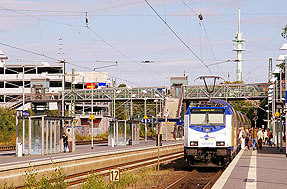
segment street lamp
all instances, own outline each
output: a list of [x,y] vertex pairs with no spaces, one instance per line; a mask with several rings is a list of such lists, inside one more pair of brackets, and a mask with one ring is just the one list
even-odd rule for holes
[[[285,139],[286,141],[287,127],[287,110],[286,112],[287,106],[287,101],[286,97],[287,91],[286,80],[287,82],[287,76],[286,71],[287,73],[287,66],[286,61],[287,55],[280,55],[277,60],[280,61],[284,61],[285,65]],[[279,50],[287,50],[287,43],[284,43]],[[287,144],[286,146],[286,158],[287,156]]]

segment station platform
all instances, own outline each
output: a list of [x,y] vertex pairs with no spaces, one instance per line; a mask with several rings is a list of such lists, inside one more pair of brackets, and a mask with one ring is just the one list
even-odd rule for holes
[[[93,149],[91,149],[91,145],[77,145],[76,148],[75,152],[70,152],[53,154],[45,155],[31,155],[20,157],[15,157],[16,153],[14,149],[14,151],[4,151],[0,152],[0,167],[3,168],[6,166],[16,165],[37,162],[45,161],[53,159],[54,160],[59,159],[66,158],[70,157],[71,158],[84,155],[99,154],[107,152],[117,152],[115,151],[121,152],[125,150],[129,150],[141,148],[146,147],[151,147],[155,146],[156,142],[155,140],[148,140],[146,144],[143,140],[137,145],[129,146],[131,145],[123,146],[118,146],[112,147],[108,146],[108,143],[96,144],[95,143]],[[175,144],[182,143],[183,145],[183,140],[177,140],[175,141],[162,141],[164,147],[165,146],[171,144]]]
[[235,189],[242,188],[254,189],[256,188],[265,189],[272,188],[287,188],[287,158],[285,154],[285,146],[282,153],[280,150],[275,147],[263,146],[263,150],[253,150],[249,149],[241,150],[238,154],[225,170],[221,176],[213,186],[212,189],[219,189],[223,188],[226,189],[237,188]]

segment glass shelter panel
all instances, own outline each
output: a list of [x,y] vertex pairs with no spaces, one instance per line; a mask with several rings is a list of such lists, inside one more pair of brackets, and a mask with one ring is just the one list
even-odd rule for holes
[[[38,119],[34,119],[32,120],[31,131],[31,154],[41,154],[42,144],[42,125],[42,120]],[[27,140],[27,145],[25,145],[27,152],[28,150],[28,142]],[[26,138],[28,138],[27,136]]]
[[139,144],[139,140],[140,126],[139,122],[135,122],[131,123],[133,124],[133,139],[131,140],[133,140],[132,144],[134,145],[135,144]]
[[116,122],[111,121],[109,125],[108,132],[108,146],[112,146],[112,139],[114,139],[114,141],[116,137],[115,136],[115,126]]
[[125,146],[126,144],[126,121],[118,121],[118,144],[116,145],[121,145]]

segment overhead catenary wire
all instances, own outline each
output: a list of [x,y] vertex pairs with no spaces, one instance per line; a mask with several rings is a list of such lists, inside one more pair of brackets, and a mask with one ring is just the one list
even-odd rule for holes
[[135,63],[144,69],[148,70],[148,71],[152,72],[161,76],[162,76],[164,75],[151,69],[145,67],[138,62],[139,61],[134,60],[122,52],[117,48],[115,47],[105,40],[98,34],[92,29],[88,26],[86,27],[100,39],[109,46],[124,57]]
[[147,4],[160,19],[169,29],[177,38],[194,56],[207,68],[210,74],[212,74],[211,71],[204,61],[197,56],[199,55],[196,55],[194,51],[182,40],[179,36],[169,25],[158,13],[147,0],[144,1],[147,3]]
[[[211,43],[209,39],[209,37],[206,30],[205,26],[203,22],[203,18],[201,14],[196,13],[184,0],[182,0],[183,4],[196,16],[199,18],[200,27],[201,25],[205,33],[210,49],[215,61],[217,61],[217,60],[214,53]],[[223,75],[224,75],[224,74],[221,68],[218,66],[218,67]],[[219,64],[215,64],[217,65]]]
[[[13,9],[17,11],[36,12],[44,12],[61,13],[79,13],[79,16],[84,12],[86,11],[82,11],[66,10],[48,10],[32,9]],[[123,4],[114,6],[107,7],[93,10],[89,10],[88,12],[96,12],[106,10],[118,8],[126,6],[134,5],[135,4],[144,3],[144,1],[142,0],[141,1],[137,1]]]
[[[52,21],[50,20],[37,17],[17,11],[10,9],[2,7],[0,7],[0,8],[11,11],[30,17],[37,19],[41,19],[45,21],[53,22],[53,23],[65,25],[71,28],[76,31],[76,32],[81,33],[81,32],[74,28],[77,27],[86,27],[100,39],[101,39],[101,41],[105,43],[112,48],[117,52],[123,56],[129,59],[130,60],[132,60],[131,58],[126,55],[109,43],[105,40],[98,34],[87,25],[87,22],[85,26],[80,25],[76,25],[68,24],[62,22]],[[151,69],[149,69],[145,67],[134,60],[132,61],[136,63],[143,68],[148,70],[156,74],[163,76],[162,74]],[[82,67],[82,68],[86,69],[86,67],[77,65],[78,67]],[[91,36],[83,35],[85,36],[91,39]],[[41,55],[39,52],[38,55]],[[87,15],[87,12],[86,13]]]

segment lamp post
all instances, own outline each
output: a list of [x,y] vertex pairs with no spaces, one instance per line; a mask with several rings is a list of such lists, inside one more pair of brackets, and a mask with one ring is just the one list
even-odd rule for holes
[[[280,55],[278,59],[282,61],[284,61],[285,65],[285,141],[287,141],[286,139],[287,131],[287,98],[286,100],[287,94],[287,85],[286,87],[287,76],[286,71],[287,73],[287,61],[286,63],[287,56],[285,55]],[[287,50],[287,43],[284,43],[279,50]],[[285,152],[286,154],[286,158],[287,156],[287,146],[285,143],[286,152]]]
[[[94,109],[93,104],[93,99],[94,93],[93,95],[95,83],[92,82],[91,85],[91,89],[92,91],[91,96],[92,94],[91,99],[91,114],[93,117],[93,107]],[[94,131],[93,133],[94,128],[93,130],[94,126],[94,119],[91,119],[91,136],[92,134],[91,139],[91,148],[92,150],[94,146],[93,141]]]

